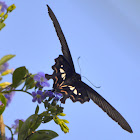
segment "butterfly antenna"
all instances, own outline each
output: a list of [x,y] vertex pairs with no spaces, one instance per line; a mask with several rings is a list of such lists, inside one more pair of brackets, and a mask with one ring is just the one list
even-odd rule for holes
[[95,86],[92,82],[89,81],[91,80],[88,80],[85,76],[81,76],[83,77],[91,83],[95,88],[100,88],[102,86],[97,86],[99,87]]
[[79,63],[80,55],[77,60],[80,71],[80,76],[81,74],[81,68]]

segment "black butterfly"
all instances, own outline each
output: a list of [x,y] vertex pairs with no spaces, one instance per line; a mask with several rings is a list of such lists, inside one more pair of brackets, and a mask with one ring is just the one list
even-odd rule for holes
[[63,55],[59,55],[59,57],[55,59],[55,65],[51,66],[54,71],[52,75],[48,75],[48,74],[45,75],[47,79],[53,79],[54,83],[53,86],[53,90],[54,92],[58,92],[63,94],[63,98],[61,100],[62,103],[65,103],[65,100],[70,97],[70,99],[74,102],[78,101],[82,103],[83,103],[90,100],[91,99],[104,111],[115,121],[118,122],[118,123],[122,128],[131,133],[133,133],[133,132],[130,126],[120,113],[111,105],[100,95],[94,90],[86,84],[85,83],[81,81],[81,76],[75,72],[75,70],[73,62],[67,43],[63,33],[59,24],[53,12],[47,4],[48,10],[48,12],[50,17],[53,22],[56,32],[61,44],[61,47]]

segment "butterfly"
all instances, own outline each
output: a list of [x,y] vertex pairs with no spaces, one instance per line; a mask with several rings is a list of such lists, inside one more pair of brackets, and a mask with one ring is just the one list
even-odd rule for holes
[[81,77],[77,72],[76,74],[73,62],[69,48],[65,38],[58,21],[56,17],[50,7],[47,4],[48,9],[48,13],[52,21],[55,28],[56,32],[61,44],[61,48],[63,55],[59,55],[59,57],[55,59],[55,63],[52,67],[53,71],[53,74],[52,75],[46,74],[45,76],[49,81],[49,79],[53,79],[53,90],[51,91],[61,93],[63,96],[63,98],[61,98],[61,103],[65,103],[65,101],[68,97],[69,98],[74,102],[78,101],[81,103],[83,103],[90,100],[90,99],[95,103],[115,121],[125,130],[131,133],[133,133],[133,132],[130,126],[120,113],[110,104],[100,95],[93,89],[89,86],[83,82],[81,81]]

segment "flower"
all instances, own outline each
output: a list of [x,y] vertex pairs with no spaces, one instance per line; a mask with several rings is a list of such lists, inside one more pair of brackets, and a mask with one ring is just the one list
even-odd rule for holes
[[15,93],[15,91],[13,91],[7,94],[4,94],[4,95],[7,100],[7,105],[6,106],[10,105],[8,104],[11,103],[13,97]]
[[6,2],[1,2],[0,0],[0,13],[4,12],[8,7],[7,6],[5,3]]
[[7,62],[2,65],[0,65],[0,73],[1,73],[7,70],[9,66],[9,64]]
[[64,96],[60,93],[50,91],[46,91],[45,93],[46,97],[54,98],[52,99],[56,101],[57,101]]
[[51,91],[46,91],[45,93],[47,94],[45,95],[51,98],[54,98],[55,96],[53,92]]
[[51,85],[46,81],[48,81],[45,77],[45,73],[41,72],[38,72],[37,75],[34,76],[34,80],[37,81],[36,87],[37,86],[38,87],[42,86],[40,87],[45,87],[45,86],[49,87]]
[[54,100],[57,101],[63,97],[64,96],[60,93],[55,92],[54,95],[55,95]]
[[14,135],[15,134],[17,134],[18,133],[19,121],[20,120],[23,122],[25,122],[25,120],[21,119],[16,119],[14,122],[16,123],[12,125],[12,128],[15,129]]
[[42,91],[40,90],[38,90],[36,94],[36,92],[32,92],[33,99],[31,100],[34,102],[38,101],[39,105],[42,101],[43,99],[44,101],[44,95]]
[[[6,106],[10,105],[8,104],[11,103],[13,97],[15,93],[15,91],[12,91],[6,94],[4,94],[4,95],[7,100],[7,105]],[[9,86],[8,85],[5,89],[5,91],[8,91],[13,90],[15,89]]]

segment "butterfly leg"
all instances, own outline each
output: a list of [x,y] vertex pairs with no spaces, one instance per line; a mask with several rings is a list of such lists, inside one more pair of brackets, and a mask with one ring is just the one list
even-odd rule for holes
[[48,80],[52,79],[52,75],[46,74],[45,75],[46,79]]

